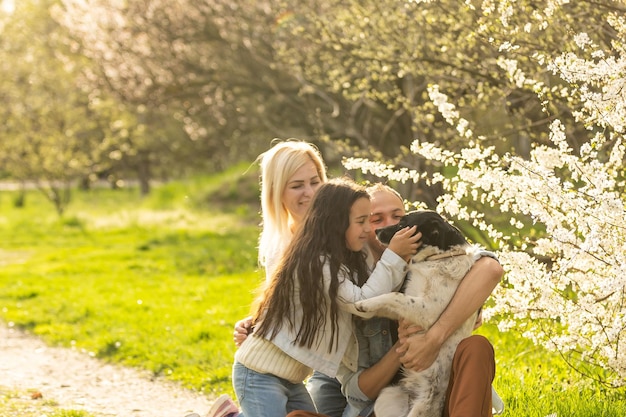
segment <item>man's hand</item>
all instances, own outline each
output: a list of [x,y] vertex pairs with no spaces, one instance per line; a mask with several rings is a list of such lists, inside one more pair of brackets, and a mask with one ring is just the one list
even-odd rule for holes
[[443,341],[439,341],[430,334],[419,327],[404,320],[399,321],[399,329],[398,333],[400,346],[396,351],[401,354],[400,362],[407,368],[416,371],[421,371],[426,369],[431,366],[437,357]]
[[422,333],[425,331],[422,327],[415,324],[406,319],[400,318],[398,322],[398,339],[405,339],[417,333]]

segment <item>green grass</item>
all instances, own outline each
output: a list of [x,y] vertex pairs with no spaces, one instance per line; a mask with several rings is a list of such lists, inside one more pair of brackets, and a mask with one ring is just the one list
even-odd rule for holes
[[505,416],[542,417],[554,413],[561,417],[623,417],[626,413],[626,390],[607,388],[582,377],[567,366],[557,353],[549,352],[526,339],[514,332],[500,333],[494,324],[486,323],[476,332],[487,336],[494,346],[496,355],[496,377],[493,385],[505,402]]
[[[230,375],[234,351],[232,335],[234,322],[247,315],[254,290],[263,278],[256,265],[256,248],[259,229],[257,174],[254,168],[242,176],[247,166],[240,166],[227,173],[207,179],[200,178],[158,186],[149,198],[141,199],[135,189],[114,190],[102,189],[74,193],[72,203],[63,217],[59,218],[50,204],[37,192],[27,192],[24,207],[16,208],[13,203],[17,197],[15,193],[0,192],[0,319],[37,334],[50,344],[83,348],[104,360],[145,369],[206,393],[210,398],[224,392],[232,394]],[[498,370],[494,385],[505,401],[507,416],[543,417],[553,412],[562,417],[625,416],[626,390],[607,389],[582,379],[565,365],[558,355],[536,347],[516,333],[499,333],[493,324],[486,324],[479,330],[495,344]],[[9,406],[0,401],[0,412]]]

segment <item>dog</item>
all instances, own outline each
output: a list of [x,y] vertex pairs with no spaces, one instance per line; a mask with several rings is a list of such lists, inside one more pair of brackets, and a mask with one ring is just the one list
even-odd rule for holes
[[[384,244],[388,244],[395,233],[406,226],[417,226],[417,230],[422,233],[421,246],[410,262],[403,294],[399,292],[386,294],[357,302],[354,306],[357,315],[367,318],[379,316],[395,319],[405,318],[426,330],[434,324],[449,303],[462,279],[479,257],[480,248],[475,245],[470,245],[459,230],[434,211],[422,210],[407,213],[398,224],[376,230],[377,237]],[[441,417],[454,354],[458,344],[472,333],[478,311],[454,333],[444,343],[435,362],[427,369],[419,372],[404,368],[400,382],[382,390],[374,405],[374,412],[377,417]]]

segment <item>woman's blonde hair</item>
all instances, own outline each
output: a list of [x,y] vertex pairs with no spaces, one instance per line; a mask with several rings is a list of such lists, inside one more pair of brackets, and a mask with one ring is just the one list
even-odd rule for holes
[[288,181],[299,168],[311,161],[315,164],[319,178],[323,183],[327,182],[326,168],[319,150],[313,144],[295,139],[289,139],[284,141],[280,141],[258,157],[261,169],[261,194],[262,230],[259,245],[259,263],[265,267],[268,257],[280,255],[283,248],[292,238],[292,232],[289,228],[289,214],[282,201],[282,196]]

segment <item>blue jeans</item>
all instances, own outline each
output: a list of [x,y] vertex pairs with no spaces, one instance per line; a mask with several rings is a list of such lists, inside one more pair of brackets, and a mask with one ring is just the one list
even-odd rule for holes
[[293,383],[270,374],[264,374],[256,372],[235,361],[232,376],[233,386],[242,411],[240,416],[259,417],[285,417],[290,411],[301,410],[317,412],[304,383]]
[[306,386],[314,402],[318,412],[330,417],[342,417],[344,410],[347,405],[346,399],[341,391],[341,384],[337,379],[324,375],[316,370],[308,380]]

